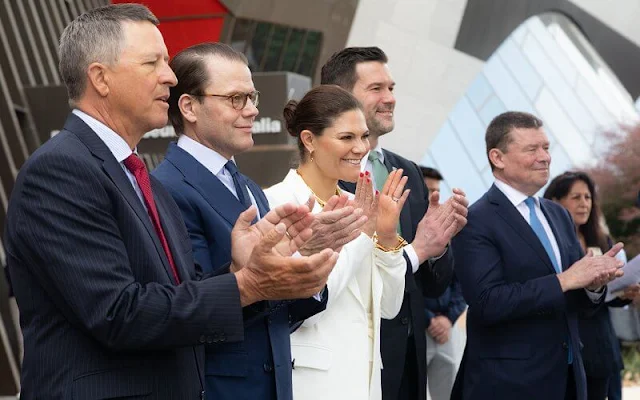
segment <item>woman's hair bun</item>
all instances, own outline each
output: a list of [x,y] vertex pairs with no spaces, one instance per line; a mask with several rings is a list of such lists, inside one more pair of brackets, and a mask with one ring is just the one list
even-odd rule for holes
[[283,112],[284,119],[287,131],[292,136],[297,138],[300,135],[296,128],[296,110],[298,105],[298,101],[294,100],[289,100],[285,106]]

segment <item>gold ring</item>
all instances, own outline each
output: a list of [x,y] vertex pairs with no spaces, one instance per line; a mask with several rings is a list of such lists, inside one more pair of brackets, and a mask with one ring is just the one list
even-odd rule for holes
[[392,199],[394,202],[398,202],[399,200],[399,198],[392,197]]
[[290,239],[288,240],[293,240],[292,236],[290,235],[288,231],[285,231],[285,235]]

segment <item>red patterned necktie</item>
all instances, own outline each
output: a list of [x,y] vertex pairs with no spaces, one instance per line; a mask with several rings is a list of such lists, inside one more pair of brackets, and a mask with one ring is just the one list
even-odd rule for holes
[[175,281],[179,284],[180,280],[174,261],[161,225],[160,220],[152,193],[149,175],[144,162],[133,153],[123,161],[127,169],[134,175],[142,194],[152,223],[157,233],[170,264]]

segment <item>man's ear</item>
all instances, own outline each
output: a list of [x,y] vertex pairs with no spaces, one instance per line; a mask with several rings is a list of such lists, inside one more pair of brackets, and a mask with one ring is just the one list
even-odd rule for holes
[[497,169],[504,169],[504,154],[501,150],[496,148],[492,148],[489,152],[488,156],[489,156],[490,163]]
[[186,94],[182,94],[178,100],[178,106],[182,115],[184,119],[191,123],[195,123],[197,121],[196,108],[200,106],[200,104],[195,98],[190,95]]
[[110,81],[110,77],[107,69],[102,63],[94,62],[89,65],[87,69],[87,84],[94,88],[94,89],[100,96],[105,97],[109,94],[110,90],[109,85]]

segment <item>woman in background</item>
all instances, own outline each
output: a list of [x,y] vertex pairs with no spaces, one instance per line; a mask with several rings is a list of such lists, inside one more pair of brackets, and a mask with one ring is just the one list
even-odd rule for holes
[[337,86],[323,85],[310,90],[300,102],[290,101],[283,112],[288,132],[297,139],[300,153],[300,166],[290,171],[283,181],[264,191],[272,208],[287,202],[304,203],[312,195],[316,200],[312,213],[319,212],[330,197],[339,193],[338,180],[357,182],[356,199],[370,198],[358,204],[369,218],[359,237],[344,246],[340,251],[338,260],[327,281],[328,299],[326,310],[308,319],[291,336],[292,357],[294,361],[293,378],[293,391],[295,400],[355,400],[381,400],[381,381],[380,326],[381,318],[393,319],[399,311],[403,300],[406,265],[401,248],[407,243],[396,233],[400,212],[410,191],[404,189],[407,180],[399,169],[391,173],[381,193],[373,193],[371,178],[361,172],[361,162],[369,151],[368,130],[360,104],[351,94]]
[[[620,307],[630,303],[632,299],[638,295],[639,287],[635,285],[625,289],[624,294],[617,298],[608,302],[606,306],[600,307],[596,313],[590,316],[584,315],[579,315],[579,325],[580,339],[584,345],[583,352],[583,359],[587,381],[587,394],[589,400],[602,400],[606,398],[609,385],[621,385],[620,372],[624,367],[621,355],[619,343],[613,329],[610,319],[609,311],[607,306]],[[614,244],[611,238],[603,232],[600,222],[601,213],[598,205],[595,184],[588,174],[581,172],[565,172],[552,180],[544,194],[545,198],[550,199],[564,206],[572,216],[575,225],[578,238],[584,252],[592,251],[595,255],[602,254],[609,250]]]

